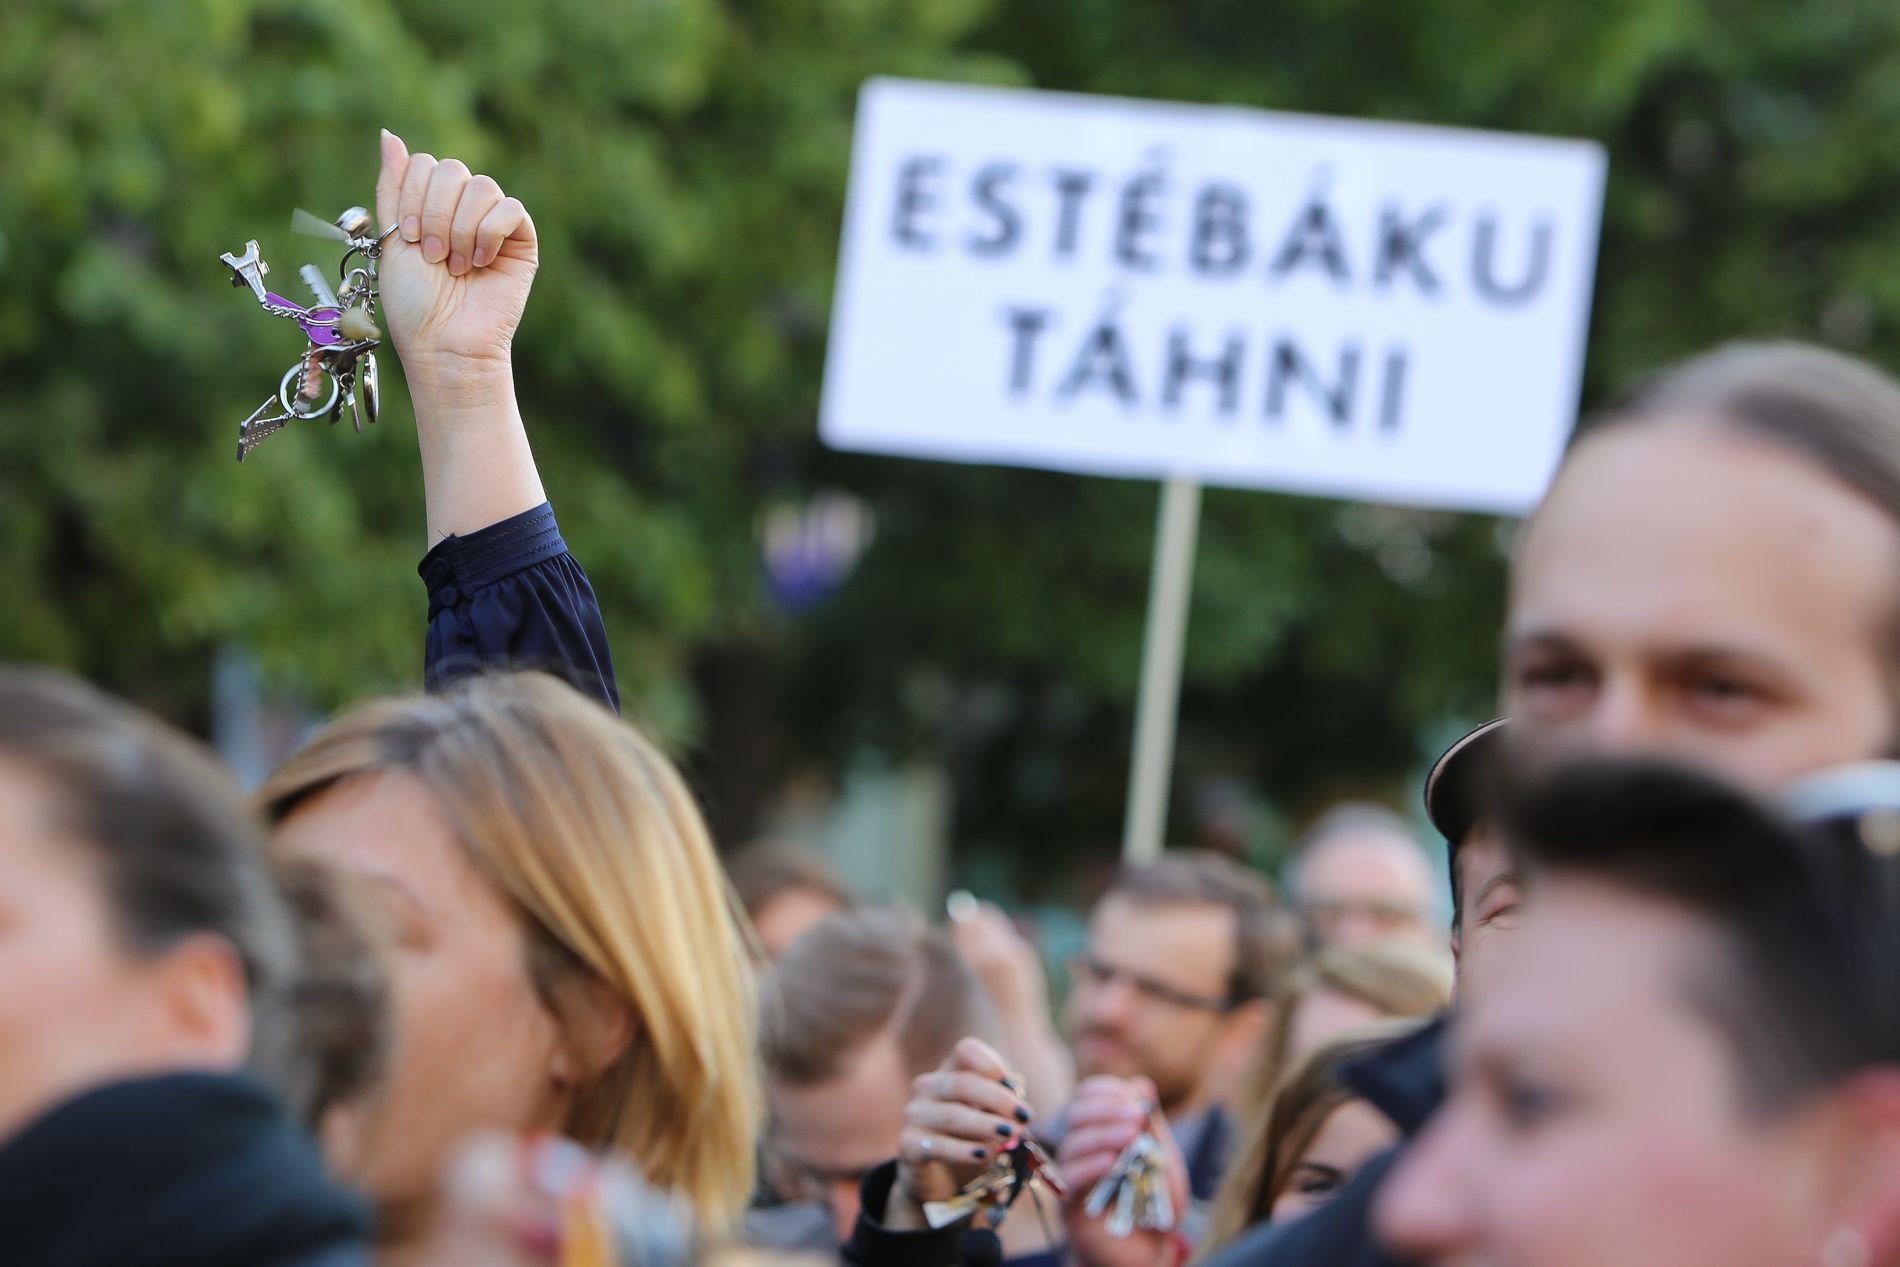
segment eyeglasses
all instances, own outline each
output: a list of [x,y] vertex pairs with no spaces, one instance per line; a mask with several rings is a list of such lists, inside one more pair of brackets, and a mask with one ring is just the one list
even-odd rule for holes
[[1102,989],[1119,980],[1143,999],[1181,1009],[1221,1013],[1231,1012],[1238,1002],[1231,997],[1217,998],[1184,991],[1149,977],[1111,965],[1089,952],[1080,952],[1069,960],[1070,980],[1078,987]]

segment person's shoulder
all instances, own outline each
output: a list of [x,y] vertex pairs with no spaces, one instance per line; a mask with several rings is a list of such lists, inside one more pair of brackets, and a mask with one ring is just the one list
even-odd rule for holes
[[1337,1075],[1345,1085],[1387,1116],[1407,1137],[1416,1132],[1443,1102],[1445,1093],[1444,1048],[1449,1014],[1432,1019],[1415,1031],[1343,1063]]

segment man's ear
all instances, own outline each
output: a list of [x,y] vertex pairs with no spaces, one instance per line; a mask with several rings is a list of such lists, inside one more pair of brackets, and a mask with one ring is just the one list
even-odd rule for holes
[[1824,1156],[1820,1175],[1829,1197],[1831,1227],[1824,1230],[1821,1261],[1827,1264],[1844,1257],[1840,1245],[1851,1244],[1853,1257],[1864,1253],[1868,1264],[1892,1262],[1900,1252],[1900,1068],[1878,1068],[1854,1076],[1828,1097],[1831,1103],[1818,1150]]
[[637,1024],[631,1004],[597,977],[575,973],[558,988],[559,1004],[557,1011],[559,1034],[550,1071],[557,1085],[569,1087],[598,1078],[625,1054],[633,1040]]
[[152,1008],[145,1016],[145,1036],[153,1054],[167,1063],[223,1070],[238,1070],[250,1056],[251,1014],[245,970],[237,951],[226,938],[209,933],[197,933],[187,936],[150,961],[151,989],[145,994]]

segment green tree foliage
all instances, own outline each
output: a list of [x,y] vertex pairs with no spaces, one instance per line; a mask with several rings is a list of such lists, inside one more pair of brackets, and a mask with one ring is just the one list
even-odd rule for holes
[[[1041,859],[1106,843],[1118,824],[1156,495],[1150,484],[828,454],[815,443],[815,408],[856,87],[878,72],[1591,136],[1611,147],[1611,181],[1588,379],[1592,399],[1671,357],[1734,334],[1791,333],[1888,355],[1900,306],[1900,13],[1844,0],[1610,0],[1594,5],[1201,0],[546,0],[530,6],[483,0],[13,0],[0,35],[0,656],[59,662],[191,724],[203,724],[211,654],[234,643],[321,708],[416,679],[422,614],[419,474],[399,372],[385,357],[385,423],[362,438],[300,423],[237,467],[234,428],[277,382],[299,340],[226,285],[217,255],[256,235],[286,286],[304,260],[334,265],[327,247],[283,231],[293,204],[328,215],[371,196],[378,126],[494,174],[536,214],[545,262],[516,350],[524,405],[564,529],[599,587],[632,705],[687,745],[729,831],[750,829],[760,790],[790,770],[873,751],[938,753],[957,777],[960,839]],[[1489,708],[1506,533],[1494,521],[1235,492],[1208,494],[1192,613],[1180,765],[1191,775],[1235,774],[1295,811],[1347,788],[1400,789],[1435,729]],[[856,491],[876,510],[876,544],[834,599],[796,617],[775,607],[762,587],[756,526],[763,511],[826,487]],[[1175,825],[1191,831],[1192,796],[1181,793]]]

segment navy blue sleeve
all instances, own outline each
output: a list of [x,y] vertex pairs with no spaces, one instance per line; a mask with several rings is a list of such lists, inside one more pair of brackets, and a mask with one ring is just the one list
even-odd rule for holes
[[882,1222],[896,1178],[897,1164],[893,1159],[871,1169],[860,1182],[861,1209],[850,1237],[839,1249],[839,1259],[849,1267],[957,1267],[964,1262],[962,1247],[966,1225],[961,1223],[942,1228],[898,1231],[886,1228]]
[[492,669],[538,669],[555,674],[619,712],[619,698],[601,612],[591,582],[563,543],[550,505],[546,504],[464,536],[449,536],[428,552],[418,570],[429,592],[424,681],[430,690],[439,689],[466,675]]

